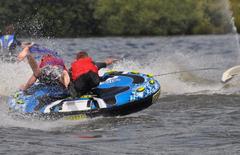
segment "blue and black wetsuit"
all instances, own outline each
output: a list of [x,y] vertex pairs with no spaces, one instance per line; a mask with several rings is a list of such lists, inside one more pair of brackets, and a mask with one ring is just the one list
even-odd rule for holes
[[13,50],[17,47],[15,46],[20,46],[21,44],[21,42],[16,39],[15,35],[4,35],[0,37],[0,45],[1,49],[10,50],[8,51]]
[[11,61],[9,62],[15,61],[17,55],[16,52],[16,47],[21,45],[21,42],[16,39],[15,35],[4,35],[0,37],[0,57],[2,61]]

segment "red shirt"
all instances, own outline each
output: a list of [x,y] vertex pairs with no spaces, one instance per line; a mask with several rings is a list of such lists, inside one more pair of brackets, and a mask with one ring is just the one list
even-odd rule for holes
[[98,69],[96,65],[93,63],[92,58],[88,57],[84,58],[81,58],[77,60],[76,60],[71,64],[72,72],[72,79],[75,80],[80,76],[90,71],[97,73],[98,73]]

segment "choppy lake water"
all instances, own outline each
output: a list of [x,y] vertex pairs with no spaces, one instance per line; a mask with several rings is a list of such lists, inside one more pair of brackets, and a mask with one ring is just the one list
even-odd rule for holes
[[[237,43],[234,36],[230,35],[218,35],[214,36],[193,36],[171,37],[113,38],[51,39],[39,39],[33,41],[59,51],[69,66],[77,51],[82,50],[87,50],[92,57],[97,61],[102,61],[107,57],[112,56],[121,60],[101,72],[111,69],[128,71],[135,70],[145,73],[151,73],[156,75],[180,71],[189,71],[180,73],[156,77],[162,87],[162,93],[158,102],[147,109],[140,112],[122,117],[104,117],[74,121],[61,120],[55,121],[44,121],[32,119],[25,120],[14,118],[8,112],[8,108],[6,103],[7,97],[17,90],[20,85],[26,82],[31,73],[30,69],[26,62],[10,64],[1,62],[0,67],[0,92],[1,96],[0,115],[1,119],[0,126],[0,154],[120,154],[236,154],[240,154],[240,98],[239,94],[240,86],[239,78],[234,79],[225,85],[220,82],[221,76],[224,71],[229,68],[240,63],[240,52],[237,48]],[[207,70],[193,71],[201,68],[216,68]]]

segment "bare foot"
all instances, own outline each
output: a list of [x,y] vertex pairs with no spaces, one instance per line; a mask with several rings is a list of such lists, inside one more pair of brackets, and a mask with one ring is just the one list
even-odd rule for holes
[[23,43],[22,47],[24,47],[22,51],[20,52],[18,56],[18,60],[21,61],[26,57],[29,52],[29,48],[34,45],[33,41],[32,43]]
[[22,48],[24,48],[31,45],[33,43],[29,42],[22,42],[21,45]]

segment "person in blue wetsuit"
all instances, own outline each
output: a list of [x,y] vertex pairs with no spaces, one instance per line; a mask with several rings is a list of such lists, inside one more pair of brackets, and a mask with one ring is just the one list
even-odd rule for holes
[[0,39],[0,45],[1,49],[12,50],[14,50],[17,46],[21,46],[21,41],[17,40],[15,34],[15,30],[13,25],[10,25],[6,26],[3,32],[3,34]]
[[15,34],[15,30],[13,25],[10,25],[6,26],[3,32],[3,34],[4,35],[0,36],[0,53],[2,60],[8,59],[9,57],[11,58],[12,56],[16,58],[16,48],[17,46],[21,46],[22,45],[21,41],[17,40]]

